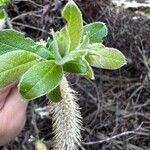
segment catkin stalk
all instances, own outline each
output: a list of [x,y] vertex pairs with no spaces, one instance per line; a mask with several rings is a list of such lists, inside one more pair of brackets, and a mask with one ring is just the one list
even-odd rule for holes
[[61,80],[60,86],[62,97],[63,98],[59,103],[55,103],[51,102],[53,127],[53,131],[54,135],[52,147],[53,147],[53,150],[77,150],[80,145],[81,139],[81,134],[80,132],[82,127],[82,123],[81,121],[82,119],[79,106],[77,103],[77,101],[76,92],[72,89],[70,87],[65,77]]

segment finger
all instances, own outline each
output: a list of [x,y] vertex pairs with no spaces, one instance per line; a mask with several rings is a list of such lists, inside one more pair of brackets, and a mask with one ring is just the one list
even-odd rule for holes
[[0,130],[2,133],[0,133],[0,139],[3,139],[1,140],[0,141],[0,145],[7,143],[11,140],[15,138],[20,132],[23,128],[26,120],[26,114],[27,102],[23,101],[18,92],[17,88],[16,87],[12,89],[12,90],[7,98],[7,99],[3,108],[0,113],[0,129],[5,129],[2,131]]
[[12,84],[7,86],[7,87],[0,89],[0,111],[4,105],[6,97],[7,97],[12,87],[13,87],[17,84],[15,83]]

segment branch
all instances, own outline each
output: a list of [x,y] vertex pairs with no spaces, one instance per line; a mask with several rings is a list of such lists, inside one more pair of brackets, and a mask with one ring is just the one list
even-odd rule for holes
[[127,135],[132,134],[136,134],[138,129],[137,129],[133,131],[127,131],[116,135],[105,139],[104,140],[89,142],[82,142],[83,145],[89,145],[100,144],[111,141],[117,138]]

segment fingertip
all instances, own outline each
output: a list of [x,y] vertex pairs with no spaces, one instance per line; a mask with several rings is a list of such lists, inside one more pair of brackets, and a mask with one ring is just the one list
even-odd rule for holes
[[2,143],[7,143],[18,135],[24,127],[26,119],[26,111],[28,103],[28,102],[23,101],[23,100],[20,96],[17,88],[16,86],[12,88],[8,96],[4,106],[0,112],[0,138],[2,137],[2,140],[0,139],[0,146],[1,144]]
[[2,94],[6,92],[11,90],[16,84],[17,83],[13,83],[9,85],[8,85],[5,87],[4,88],[0,88],[0,94]]

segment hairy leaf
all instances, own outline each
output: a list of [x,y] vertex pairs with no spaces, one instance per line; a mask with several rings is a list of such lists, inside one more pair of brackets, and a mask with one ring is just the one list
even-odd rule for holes
[[0,88],[4,87],[18,80],[21,76],[23,74],[32,66],[37,63],[38,56],[33,53],[25,51],[11,51],[13,52],[9,52],[0,56]]
[[57,32],[56,33],[56,37],[55,35],[56,39],[56,40],[58,44],[59,51],[62,57],[68,52],[69,52],[70,46],[70,39],[69,34],[67,28],[68,27],[63,27],[65,28],[61,28],[63,29]]
[[48,48],[49,52],[50,52],[53,59],[55,59],[56,55],[55,54],[55,48],[57,48],[55,43],[54,40],[50,43],[50,44]]
[[95,67],[106,69],[111,69],[109,70],[117,69],[121,67],[126,64],[126,60],[125,57],[119,50],[112,48],[104,47],[106,48],[97,49],[97,52],[96,50],[94,55],[94,53],[92,54],[87,55],[87,57],[86,58],[90,65],[94,66]]
[[88,33],[85,35],[84,34],[82,41],[81,41],[79,49],[83,49],[87,48],[87,47],[90,43],[90,41]]
[[36,65],[35,65],[28,70],[22,77],[19,84],[19,90],[22,96],[23,97],[28,100],[31,100],[44,95],[48,93],[58,86],[59,83],[61,79],[63,74],[62,67],[55,64],[55,61],[51,60],[52,61],[45,61],[41,62]]
[[57,40],[58,36],[57,38],[58,35],[57,36],[58,33],[57,31],[57,34],[53,32],[55,31],[52,30],[53,41],[51,42],[48,48],[49,52],[50,50],[51,56],[53,56],[55,60],[60,61],[62,57],[61,56],[60,52],[59,51],[58,38]]
[[93,44],[89,44],[87,48],[85,49],[87,50],[89,54],[96,54],[97,51],[100,51],[100,49],[104,49],[105,47],[103,44],[99,43],[95,43]]
[[5,13],[3,9],[1,10],[0,11],[0,20],[3,19],[5,19]]
[[62,15],[67,21],[67,26],[69,33],[71,42],[70,49],[70,50],[74,50],[78,45],[81,39],[83,27],[83,22],[82,15],[77,5],[71,0],[71,1],[67,3],[67,4],[64,8],[62,14]]
[[16,50],[23,50],[30,51],[34,52],[34,49],[32,47],[36,44],[29,38],[25,38],[24,35],[14,30],[8,29],[2,29],[4,30],[0,30],[0,55],[1,55],[8,52]]
[[90,43],[95,43],[102,42],[103,38],[107,36],[108,32],[108,30],[105,24],[101,22],[95,22],[84,26],[83,31],[83,35],[86,35],[88,33],[90,41]]
[[50,101],[56,102],[60,102],[62,99],[60,88],[58,85],[55,89],[50,92],[47,96]]
[[70,61],[68,62],[63,65],[64,72],[65,71],[71,73],[84,75],[85,74],[88,72],[88,68],[86,63],[81,59],[76,59],[78,60]]
[[87,50],[75,50],[77,51],[72,51],[62,59],[59,63],[61,65],[65,64],[67,62],[78,59],[78,58],[82,58],[83,57],[87,54]]
[[35,45],[34,47],[36,51],[35,50],[36,54],[37,54],[41,57],[45,59],[49,59],[47,60],[51,59],[54,59],[53,54],[51,54],[51,53],[45,46],[41,45]]
[[93,80],[95,79],[93,70],[91,66],[89,64],[86,59],[83,59],[83,60],[87,66],[88,70],[86,74],[84,76]]
[[2,6],[6,6],[9,2],[9,0],[0,0],[0,8]]

